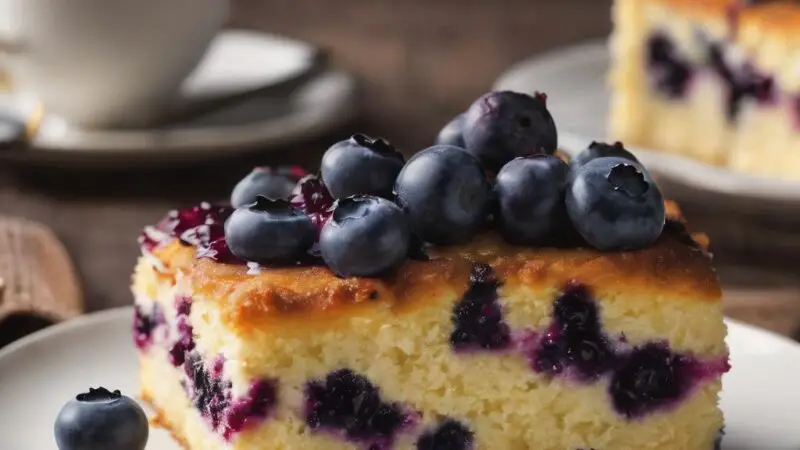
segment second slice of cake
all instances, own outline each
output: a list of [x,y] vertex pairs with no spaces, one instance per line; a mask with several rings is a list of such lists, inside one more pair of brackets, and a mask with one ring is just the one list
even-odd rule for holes
[[797,26],[800,21],[800,6],[791,1],[697,0],[616,0],[614,6],[614,31],[611,41],[612,67],[610,75],[612,90],[610,134],[615,139],[656,150],[682,154],[708,163],[730,167],[736,171],[789,179],[800,179],[800,78],[798,74],[798,51]]

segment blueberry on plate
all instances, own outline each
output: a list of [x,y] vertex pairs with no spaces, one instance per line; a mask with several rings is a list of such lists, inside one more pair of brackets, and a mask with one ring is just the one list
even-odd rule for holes
[[234,208],[238,208],[253,203],[258,195],[274,199],[287,199],[291,194],[298,181],[307,174],[301,167],[279,167],[275,169],[268,167],[256,167],[247,175],[235,185],[231,195],[231,204]]
[[601,250],[628,250],[644,248],[653,243],[661,234],[665,221],[665,205],[661,192],[646,170],[639,164],[630,160],[616,157],[602,157],[591,161],[575,170],[570,179],[566,193],[567,212],[575,228],[590,245]]
[[499,171],[504,164],[517,157],[539,154],[553,154],[557,149],[557,132],[555,123],[546,106],[546,96],[538,93],[534,96],[508,91],[499,91],[486,94],[475,101],[466,112],[463,127],[463,135],[467,150],[479,159],[486,168],[495,172]]
[[376,196],[355,196],[337,200],[331,218],[322,230],[319,241],[319,246],[322,257],[331,270],[341,276],[375,276],[388,272],[402,263],[407,257],[411,235],[408,220],[400,208],[390,201]]
[[296,261],[304,256],[315,240],[316,232],[313,223],[308,216],[285,200],[273,200],[259,195],[255,203],[236,209],[225,224],[225,239],[230,250],[235,256],[245,260],[265,264]]
[[465,112],[457,116],[441,129],[435,141],[435,145],[451,145],[463,148],[466,147],[463,136],[463,129],[465,118]]
[[95,389],[90,387],[89,392],[79,394],[64,405],[56,418],[54,429],[57,446],[61,450],[143,450],[147,442],[149,434],[147,417],[142,409],[134,400],[121,394],[119,390],[111,391],[102,387]]
[[370,137],[363,134],[355,134],[349,139],[338,142],[329,148],[322,157],[321,166],[321,178],[334,198],[343,198],[355,195],[375,195],[390,199],[396,177],[405,163],[405,159],[393,146],[383,139]]
[[459,147],[440,145],[423,150],[410,159],[399,175],[395,187],[396,201],[409,217],[412,233],[424,241],[436,244],[453,244],[465,242],[478,232],[488,216],[492,195],[491,186],[486,177],[484,168],[476,158]]
[[635,162],[639,162],[637,158],[623,146],[622,142],[616,142],[613,144],[609,144],[601,142],[593,141],[590,145],[575,157],[572,161],[573,167],[579,167],[595,159],[602,157],[620,157]]
[[550,243],[568,221],[564,204],[564,198],[569,166],[556,156],[548,155],[537,155],[524,158],[518,158],[506,164],[498,174],[495,183],[495,191],[498,209],[497,214],[501,232],[508,242],[519,245],[542,245]]

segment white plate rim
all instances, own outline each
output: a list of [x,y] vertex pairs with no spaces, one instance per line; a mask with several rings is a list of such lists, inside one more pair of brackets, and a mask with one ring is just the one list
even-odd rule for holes
[[[633,146],[628,148],[635,153],[650,170],[681,184],[701,190],[739,198],[757,201],[782,202],[797,205],[800,201],[800,181],[776,179],[736,172],[720,167],[710,165],[684,156],[662,152],[640,147]],[[553,51],[518,62],[500,76],[493,86],[493,90],[507,90],[527,92],[531,89],[531,73],[538,71],[554,72],[578,66],[605,63],[609,58],[608,42],[604,39],[590,41]],[[585,145],[594,140],[601,140],[605,137],[584,137],[569,131],[559,131],[559,145],[568,146]],[[607,80],[603,79],[604,87]]]

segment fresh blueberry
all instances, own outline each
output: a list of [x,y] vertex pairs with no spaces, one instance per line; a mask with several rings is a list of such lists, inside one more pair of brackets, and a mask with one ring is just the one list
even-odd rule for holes
[[323,156],[321,163],[321,174],[323,181],[334,198],[343,198],[355,195],[374,195],[386,198],[391,198],[394,183],[405,162],[404,158],[393,146],[383,139],[370,137],[363,134],[355,134],[349,139],[338,142],[328,149]]
[[322,257],[332,271],[342,276],[374,276],[382,274],[396,267],[407,258],[410,241],[410,230],[407,216],[393,203],[380,197],[370,196],[355,196],[338,200],[335,206],[331,220],[324,226],[320,236],[319,245]]
[[110,391],[101,387],[96,389],[92,388],[86,393],[79,394],[64,405],[56,418],[54,429],[57,446],[61,450],[143,450],[147,442],[149,434],[148,421],[142,408],[131,398],[121,395],[120,390]]
[[399,175],[395,187],[396,201],[410,217],[412,232],[424,241],[436,244],[453,244],[467,241],[477,233],[486,220],[492,196],[490,183],[487,181],[484,169],[477,159],[459,147],[443,145],[437,145],[422,151],[410,159]]
[[466,146],[463,135],[463,128],[465,120],[465,113],[462,113],[451,120],[439,133],[435,142],[436,145],[451,145],[463,148],[467,147]]
[[566,194],[566,205],[569,216],[575,228],[590,245],[601,250],[627,250],[644,248],[653,243],[661,234],[665,221],[665,205],[661,192],[646,170],[639,164],[626,159],[615,157],[604,157],[593,160],[577,169],[571,177]]
[[306,173],[302,168],[296,167],[281,167],[274,169],[267,167],[256,167],[250,173],[237,183],[232,192],[231,197],[231,205],[235,208],[239,208],[253,203],[258,195],[274,199],[288,199],[297,183]]
[[258,195],[256,202],[236,210],[225,224],[225,239],[230,250],[234,255],[244,260],[267,264],[277,262],[289,262],[301,258],[314,242],[316,233],[314,226],[308,216],[284,200],[272,200]]
[[569,166],[556,156],[548,155],[538,155],[524,158],[518,158],[506,164],[498,174],[494,184],[498,207],[498,216],[501,231],[506,240],[514,244],[533,245],[547,244],[568,222],[564,202],[564,196]]
[[609,389],[616,410],[627,417],[633,417],[650,412],[655,409],[678,399],[682,394],[687,383],[685,379],[684,370],[681,358],[672,354],[666,346],[653,343],[634,349],[626,359],[624,364],[616,371],[612,377]]
[[553,154],[557,149],[557,132],[555,123],[546,106],[546,95],[538,93],[534,96],[508,91],[499,91],[486,94],[475,101],[468,110],[464,120],[463,133],[466,149],[480,160],[487,169],[498,172],[504,164],[516,157],[538,154]]
[[638,159],[630,152],[625,148],[621,142],[616,142],[610,145],[602,142],[593,141],[589,146],[575,157],[572,161],[573,166],[577,168],[595,159],[602,157],[620,157],[634,162],[639,163]]

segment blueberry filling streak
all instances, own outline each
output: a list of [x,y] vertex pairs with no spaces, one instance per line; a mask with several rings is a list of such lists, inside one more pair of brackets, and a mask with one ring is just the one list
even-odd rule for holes
[[672,40],[662,33],[654,33],[647,42],[646,63],[654,89],[672,99],[682,98],[687,92],[695,72],[701,69],[709,70],[718,76],[725,88],[725,108],[729,121],[734,122],[740,113],[742,103],[749,99],[762,104],[773,104],[777,96],[774,78],[758,73],[751,63],[732,64],[724,58],[728,43],[708,43],[706,50],[706,59],[702,67],[695,67],[679,54]]
[[223,437],[228,441],[233,434],[241,431],[247,428],[253,423],[267,417],[277,402],[277,392],[275,382],[261,380],[252,383],[248,391],[246,396],[233,401],[227,413],[227,417],[226,426],[223,432]]
[[678,56],[672,42],[665,36],[656,33],[649,40],[647,46],[647,64],[655,89],[665,94],[670,98],[679,98],[684,96],[692,77],[693,72],[689,64]]
[[395,436],[403,428],[414,423],[414,415],[406,412],[400,404],[383,401],[380,395],[379,388],[371,383],[367,378],[348,369],[342,369],[326,375],[325,379],[309,382],[305,389],[306,404],[305,413],[305,422],[312,431],[325,430],[339,433],[346,439],[357,443],[370,450],[381,450],[390,448]]
[[435,429],[424,432],[417,441],[416,446],[416,450],[469,450],[473,448],[473,443],[474,435],[467,427],[455,420],[451,419],[447,419],[437,426]]
[[275,380],[258,380],[253,382],[244,396],[237,398],[232,397],[232,383],[224,378],[222,368],[224,361],[220,356],[209,363],[202,358],[198,352],[192,351],[185,356],[184,370],[186,377],[184,388],[195,406],[215,432],[219,432],[226,441],[230,441],[235,434],[257,424],[267,418],[277,403],[277,389]]
[[177,367],[184,363],[187,353],[191,351],[195,348],[195,343],[193,335],[193,329],[189,321],[191,309],[191,298],[183,296],[176,297],[176,317],[177,339],[169,351],[170,362]]
[[562,374],[574,374],[579,381],[591,381],[610,373],[609,393],[616,412],[628,418],[639,417],[675,403],[686,395],[700,382],[717,377],[731,368],[727,360],[703,362],[689,356],[672,353],[666,343],[649,343],[630,349],[622,349],[625,339],[619,339],[616,345],[612,345],[611,339],[603,332],[599,316],[598,306],[587,286],[571,282],[554,302],[553,323],[541,337],[530,353],[534,371],[552,376]]
[[614,365],[614,354],[607,338],[602,332],[596,303],[592,301],[587,288],[582,285],[574,284],[567,287],[554,303],[554,323],[542,337],[538,347],[532,356],[532,367],[537,372],[553,375],[560,374],[568,369],[573,369],[580,379],[594,379],[607,372]]
[[147,349],[154,341],[154,335],[159,328],[167,325],[161,310],[158,304],[154,304],[152,310],[149,314],[143,311],[140,305],[134,305],[133,336],[136,347],[141,350]]
[[[709,362],[702,362],[689,356],[672,353],[666,343],[652,343],[630,348],[623,336],[613,341],[603,332],[598,305],[587,286],[574,282],[567,285],[554,301],[552,324],[542,333],[523,333],[514,345],[527,356],[534,371],[551,377],[563,375],[581,382],[592,382],[606,375],[610,376],[609,394],[616,412],[628,418],[638,417],[677,402],[702,381],[716,378],[730,369],[727,359]],[[502,349],[511,346],[511,334],[502,317],[497,296],[498,282],[491,267],[485,264],[475,263],[470,276],[470,286],[461,301],[455,304],[453,316],[454,330],[451,335],[451,345],[455,351],[467,349]]]
[[497,280],[491,267],[482,263],[475,263],[473,267],[470,276],[469,286],[462,298],[454,307],[452,315],[452,320],[454,328],[450,337],[450,342],[455,351],[468,350],[497,350],[509,348],[511,341],[510,329],[503,319],[501,306],[498,300],[497,290],[500,284]]

